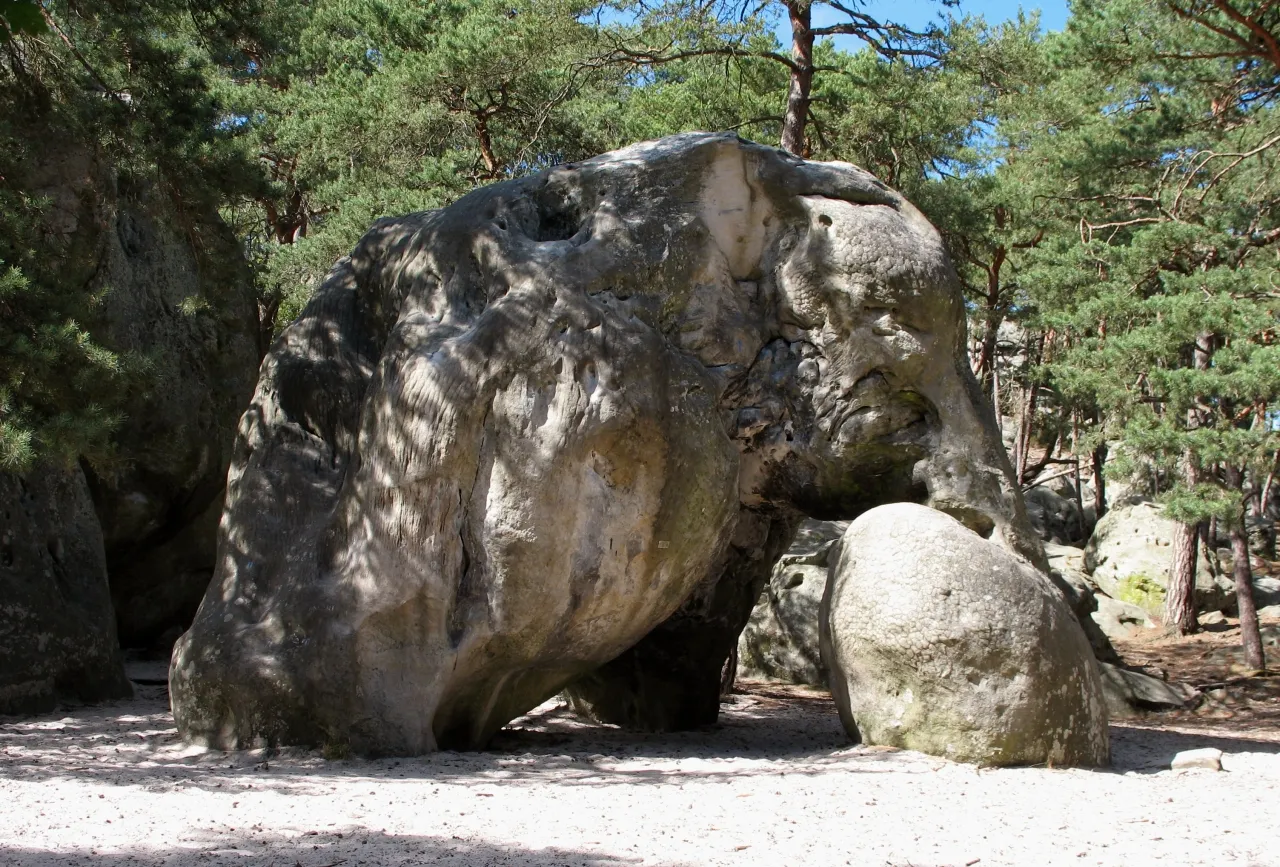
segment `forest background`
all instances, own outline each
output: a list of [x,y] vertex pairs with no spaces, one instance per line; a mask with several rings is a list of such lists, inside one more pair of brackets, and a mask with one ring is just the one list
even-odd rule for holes
[[1280,437],[1280,175],[1280,5],[1273,0],[1077,0],[1062,31],[1043,33],[1035,15],[993,24],[940,4],[932,23],[908,27],[839,0],[158,0],[0,0],[0,471],[79,461],[105,474],[135,458],[120,432],[130,400],[165,385],[163,360],[119,347],[88,325],[102,293],[67,277],[65,247],[26,168],[53,140],[87,142],[122,194],[144,187],[163,191],[181,213],[216,212],[234,233],[255,285],[259,347],[299,312],[320,278],[378,216],[442,207],[475,187],[683,130],[731,130],[814,159],[856,162],[906,194],[943,231],[969,299],[971,365],[1004,425],[1017,478],[1024,488],[1065,473],[1101,517],[1108,483],[1139,484],[1179,522],[1165,621],[1178,632],[1196,629],[1192,590],[1198,546],[1229,540],[1247,653],[1263,667],[1251,601],[1250,551],[1274,559]]

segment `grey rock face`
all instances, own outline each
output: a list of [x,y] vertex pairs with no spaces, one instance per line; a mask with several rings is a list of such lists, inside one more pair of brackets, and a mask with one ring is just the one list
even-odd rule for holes
[[1142,607],[1108,597],[1100,594],[1097,598],[1097,609],[1092,615],[1092,620],[1109,639],[1131,639],[1141,634],[1142,630],[1156,628],[1158,625]]
[[650,728],[681,728],[715,721],[722,666],[802,515],[849,518],[885,501],[920,500],[951,513],[1010,549],[1043,564],[987,407],[964,361],[963,303],[937,232],[901,197],[852,165],[811,163],[725,135],[687,134],[478,190],[443,211],[381,221],[333,272],[266,358],[251,409],[243,416],[221,529],[217,570],[193,627],[176,646],[170,680],[176,719],[185,735],[226,747],[265,741],[346,744],[361,753],[403,753],[482,744],[505,722],[567,686],[577,707],[600,718]]
[[1089,523],[1074,500],[1063,496],[1046,486],[1040,485],[1030,489],[1024,495],[1028,520],[1044,542],[1062,546],[1087,539],[1091,528]]
[[111,288],[91,328],[96,336],[114,348],[151,354],[162,374],[160,384],[129,410],[119,441],[138,446],[128,468],[108,476],[91,476],[89,480],[103,533],[120,636],[125,646],[148,646],[168,631],[189,624],[210,582],[216,557],[217,532],[238,419],[253,392],[259,361],[257,313],[251,283],[234,235],[213,215],[187,216],[185,231],[161,192],[148,189],[101,204],[109,229],[101,240],[96,279]]
[[[1280,580],[1272,576],[1259,576],[1254,578],[1253,585],[1253,597],[1256,608],[1265,608],[1280,605]],[[1231,607],[1233,611],[1239,609],[1235,606],[1234,597]]]
[[[1058,573],[1075,589],[1067,595],[1100,661],[1117,662],[1110,640],[1133,638],[1144,629],[1158,626],[1145,609],[1137,605],[1112,598],[1102,591],[1091,576],[1085,573],[1085,553],[1082,549],[1046,543],[1045,547],[1051,574]],[[1092,601],[1087,607],[1077,606],[1076,601],[1087,595]]]
[[[1154,503],[1144,501],[1112,508],[1098,523],[1085,549],[1085,567],[1094,582],[1110,597],[1142,608],[1155,618],[1162,616],[1164,595],[1172,565],[1172,543],[1175,523],[1164,516],[1161,508]],[[1230,579],[1213,576],[1207,556],[1200,549],[1196,577],[1196,603],[1200,611],[1217,610],[1225,606],[1234,593]]]
[[102,164],[84,145],[54,137],[45,152],[28,166],[24,184],[51,202],[48,231],[65,241],[61,278],[68,284],[93,288],[104,293],[92,320],[84,323],[96,341],[118,352],[141,352],[151,359],[159,381],[148,393],[136,396],[116,437],[128,459],[122,469],[88,478],[105,548],[120,637],[126,646],[147,646],[167,630],[188,625],[211,579],[216,554],[217,528],[237,422],[251,396],[260,358],[256,304],[251,279],[235,236],[214,212],[190,201],[179,212],[170,194],[145,181],[122,181],[114,167]]
[[1118,655],[1110,640],[1110,636],[1098,621],[1098,613],[1106,602],[1113,601],[1095,592],[1096,588],[1083,573],[1067,568],[1050,568],[1047,575],[1063,595],[1088,640],[1096,659],[1111,662],[1118,662]]
[[1107,663],[1100,663],[1100,669],[1104,693],[1110,714],[1114,718],[1123,718],[1141,715],[1144,711],[1178,709],[1186,705],[1189,695],[1175,686],[1146,674]]
[[[982,764],[1106,765],[1109,760],[1107,717],[1099,674],[1087,640],[1058,589],[1043,574],[939,512],[911,503],[876,508],[855,520],[844,537],[823,604],[823,654],[831,670],[831,688],[847,732],[864,743],[897,746]],[[882,575],[891,572],[896,579],[887,590]]]
[[[804,520],[792,545],[777,563],[738,641],[737,676],[792,683],[827,686],[829,674],[820,654],[819,611],[828,576],[828,568],[838,557],[838,542],[850,522]],[[1083,562],[1082,550],[1046,543],[1050,577],[1075,614],[1098,660],[1117,663],[1118,656],[1109,639],[1133,637],[1129,621],[1136,611],[1137,623],[1151,625],[1142,609],[1116,601],[1098,593],[1088,577],[1079,570]],[[887,587],[898,579],[891,571],[880,576]]]
[[806,519],[801,525],[791,546],[774,567],[767,583],[738,642],[738,676],[794,683],[827,686],[827,669],[821,658],[819,632],[819,611],[827,580],[829,563],[835,560],[837,544],[850,522]]
[[0,714],[23,714],[49,711],[62,698],[90,701],[127,697],[132,691],[124,672],[113,620],[101,534],[82,472],[40,467],[22,476],[0,472]]
[[1084,554],[1083,549],[1069,546],[1046,543],[1044,547],[1046,555],[1050,568],[1062,571],[1073,571],[1079,573],[1084,573]]

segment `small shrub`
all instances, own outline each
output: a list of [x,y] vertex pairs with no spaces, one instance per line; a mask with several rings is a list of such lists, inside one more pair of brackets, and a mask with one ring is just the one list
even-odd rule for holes
[[1118,598],[1122,601],[1130,603],[1149,611],[1160,611],[1164,605],[1166,590],[1154,579],[1147,575],[1140,573],[1128,576],[1120,580]]

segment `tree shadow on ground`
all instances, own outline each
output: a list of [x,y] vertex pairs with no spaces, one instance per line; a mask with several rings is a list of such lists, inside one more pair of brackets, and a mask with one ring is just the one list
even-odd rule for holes
[[276,833],[219,833],[211,831],[177,846],[154,847],[143,844],[110,851],[26,848],[0,841],[0,863],[10,867],[176,867],[180,865],[255,867],[390,867],[425,864],[468,867],[630,867],[644,862],[643,856],[550,847],[536,849],[444,835],[399,835],[363,829],[287,836]]
[[1120,772],[1156,773],[1169,770],[1172,760],[1179,752],[1203,748],[1216,748],[1226,754],[1255,753],[1280,755],[1280,742],[1213,732],[1177,731],[1148,725],[1119,723],[1111,726],[1113,770]]
[[320,751],[295,748],[233,752],[204,750],[184,744],[176,730],[161,686],[140,686],[138,698],[112,706],[87,707],[24,721],[0,722],[0,777],[32,781],[66,779],[167,791],[194,787],[216,792],[268,786],[279,793],[310,794],[322,778],[426,779],[463,785],[513,785],[610,786],[780,774],[818,774],[836,765],[847,772],[887,772],[939,761],[914,754],[850,744],[827,693],[803,688],[770,686],[728,700],[717,725],[680,733],[647,733],[584,722],[561,704],[549,703],[516,720],[483,752],[446,751],[410,758],[362,759],[323,756]]
[[[746,693],[733,696],[723,707],[719,724],[684,733],[644,733],[585,722],[560,704],[548,703],[513,722],[485,751],[436,753],[412,758],[361,759],[324,756],[319,751],[296,748],[234,752],[208,751],[186,745],[176,733],[163,686],[138,686],[139,698],[111,706],[85,707],[27,720],[0,721],[0,776],[13,780],[36,781],[67,779],[111,785],[133,785],[158,792],[193,788],[221,793],[267,787],[282,794],[310,795],[324,779],[431,780],[463,786],[531,786],[545,784],[600,787],[795,774],[818,774],[836,767],[848,773],[904,773],[945,761],[914,753],[850,744],[828,694],[821,690],[748,682]],[[1214,746],[1226,753],[1280,754],[1280,742],[1209,732],[1171,731],[1149,721],[1112,725],[1113,771],[1149,773],[1167,770],[1178,751]]]

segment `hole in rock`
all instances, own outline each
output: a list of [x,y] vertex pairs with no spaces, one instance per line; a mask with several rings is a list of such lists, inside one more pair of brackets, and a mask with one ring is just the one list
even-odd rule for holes
[[543,215],[537,228],[536,241],[543,242],[569,240],[577,234],[580,227],[580,217],[571,211],[555,211]]
[[570,240],[583,228],[585,217],[579,204],[571,198],[563,198],[558,195],[545,192],[536,201],[538,223],[534,232],[534,239],[539,242]]

